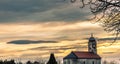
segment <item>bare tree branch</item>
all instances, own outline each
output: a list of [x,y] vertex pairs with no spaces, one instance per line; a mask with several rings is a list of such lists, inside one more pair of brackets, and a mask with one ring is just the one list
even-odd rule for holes
[[[81,8],[84,8],[85,6],[89,6],[89,7],[91,11],[95,16],[95,17],[91,19],[94,20],[97,22],[101,23],[101,25],[104,29],[106,32],[111,32],[116,36],[113,42],[112,43],[116,41],[119,36],[120,30],[120,0],[80,0],[80,1],[82,4]],[[74,3],[78,1],[76,0],[70,0],[72,2],[70,3]]]

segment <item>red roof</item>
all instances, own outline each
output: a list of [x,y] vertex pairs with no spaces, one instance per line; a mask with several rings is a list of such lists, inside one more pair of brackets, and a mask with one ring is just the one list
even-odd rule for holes
[[63,59],[100,59],[102,58],[98,55],[90,52],[82,52],[78,51],[74,51],[72,52],[67,56]]
[[73,53],[79,58],[91,58],[89,59],[94,58],[102,58],[98,55],[90,52],[84,52],[74,51]]

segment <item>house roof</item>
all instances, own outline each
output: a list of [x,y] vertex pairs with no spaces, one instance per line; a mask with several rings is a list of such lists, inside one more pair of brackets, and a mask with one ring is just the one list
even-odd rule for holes
[[63,58],[66,59],[100,59],[102,58],[98,55],[90,52],[82,52],[78,51],[74,51],[72,52],[68,55],[65,57]]

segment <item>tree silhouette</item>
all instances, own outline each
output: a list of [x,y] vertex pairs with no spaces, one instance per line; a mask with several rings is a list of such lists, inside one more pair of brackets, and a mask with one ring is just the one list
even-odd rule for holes
[[9,64],[15,64],[15,62],[16,61],[13,60],[9,61]]
[[32,64],[40,64],[40,63],[36,61]]
[[26,64],[32,64],[32,62],[31,61],[27,61]]
[[100,22],[102,27],[104,27],[104,30],[107,32],[112,32],[115,36],[116,34],[116,38],[114,40],[115,42],[120,32],[120,0],[70,0],[72,4],[73,3],[78,2],[79,1],[81,5],[82,2],[82,6],[80,6],[80,8],[84,8],[85,6],[89,6],[89,8],[91,11],[91,12],[96,16],[92,18],[93,21],[93,18],[96,22]]
[[7,61],[7,60],[4,61],[0,60],[0,64],[16,64],[14,60]]
[[55,58],[53,53],[51,53],[50,56],[49,60],[47,64],[57,64],[57,62]]
[[3,64],[3,62],[4,61],[0,60],[0,64]]

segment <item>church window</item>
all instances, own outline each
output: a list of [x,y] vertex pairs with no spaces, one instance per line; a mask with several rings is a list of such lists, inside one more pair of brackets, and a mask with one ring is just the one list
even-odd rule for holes
[[70,60],[68,60],[68,64],[70,64]]
[[94,64],[94,61],[91,63]]
[[64,64],[67,64],[65,60]]
[[85,64],[85,61],[82,63]]

